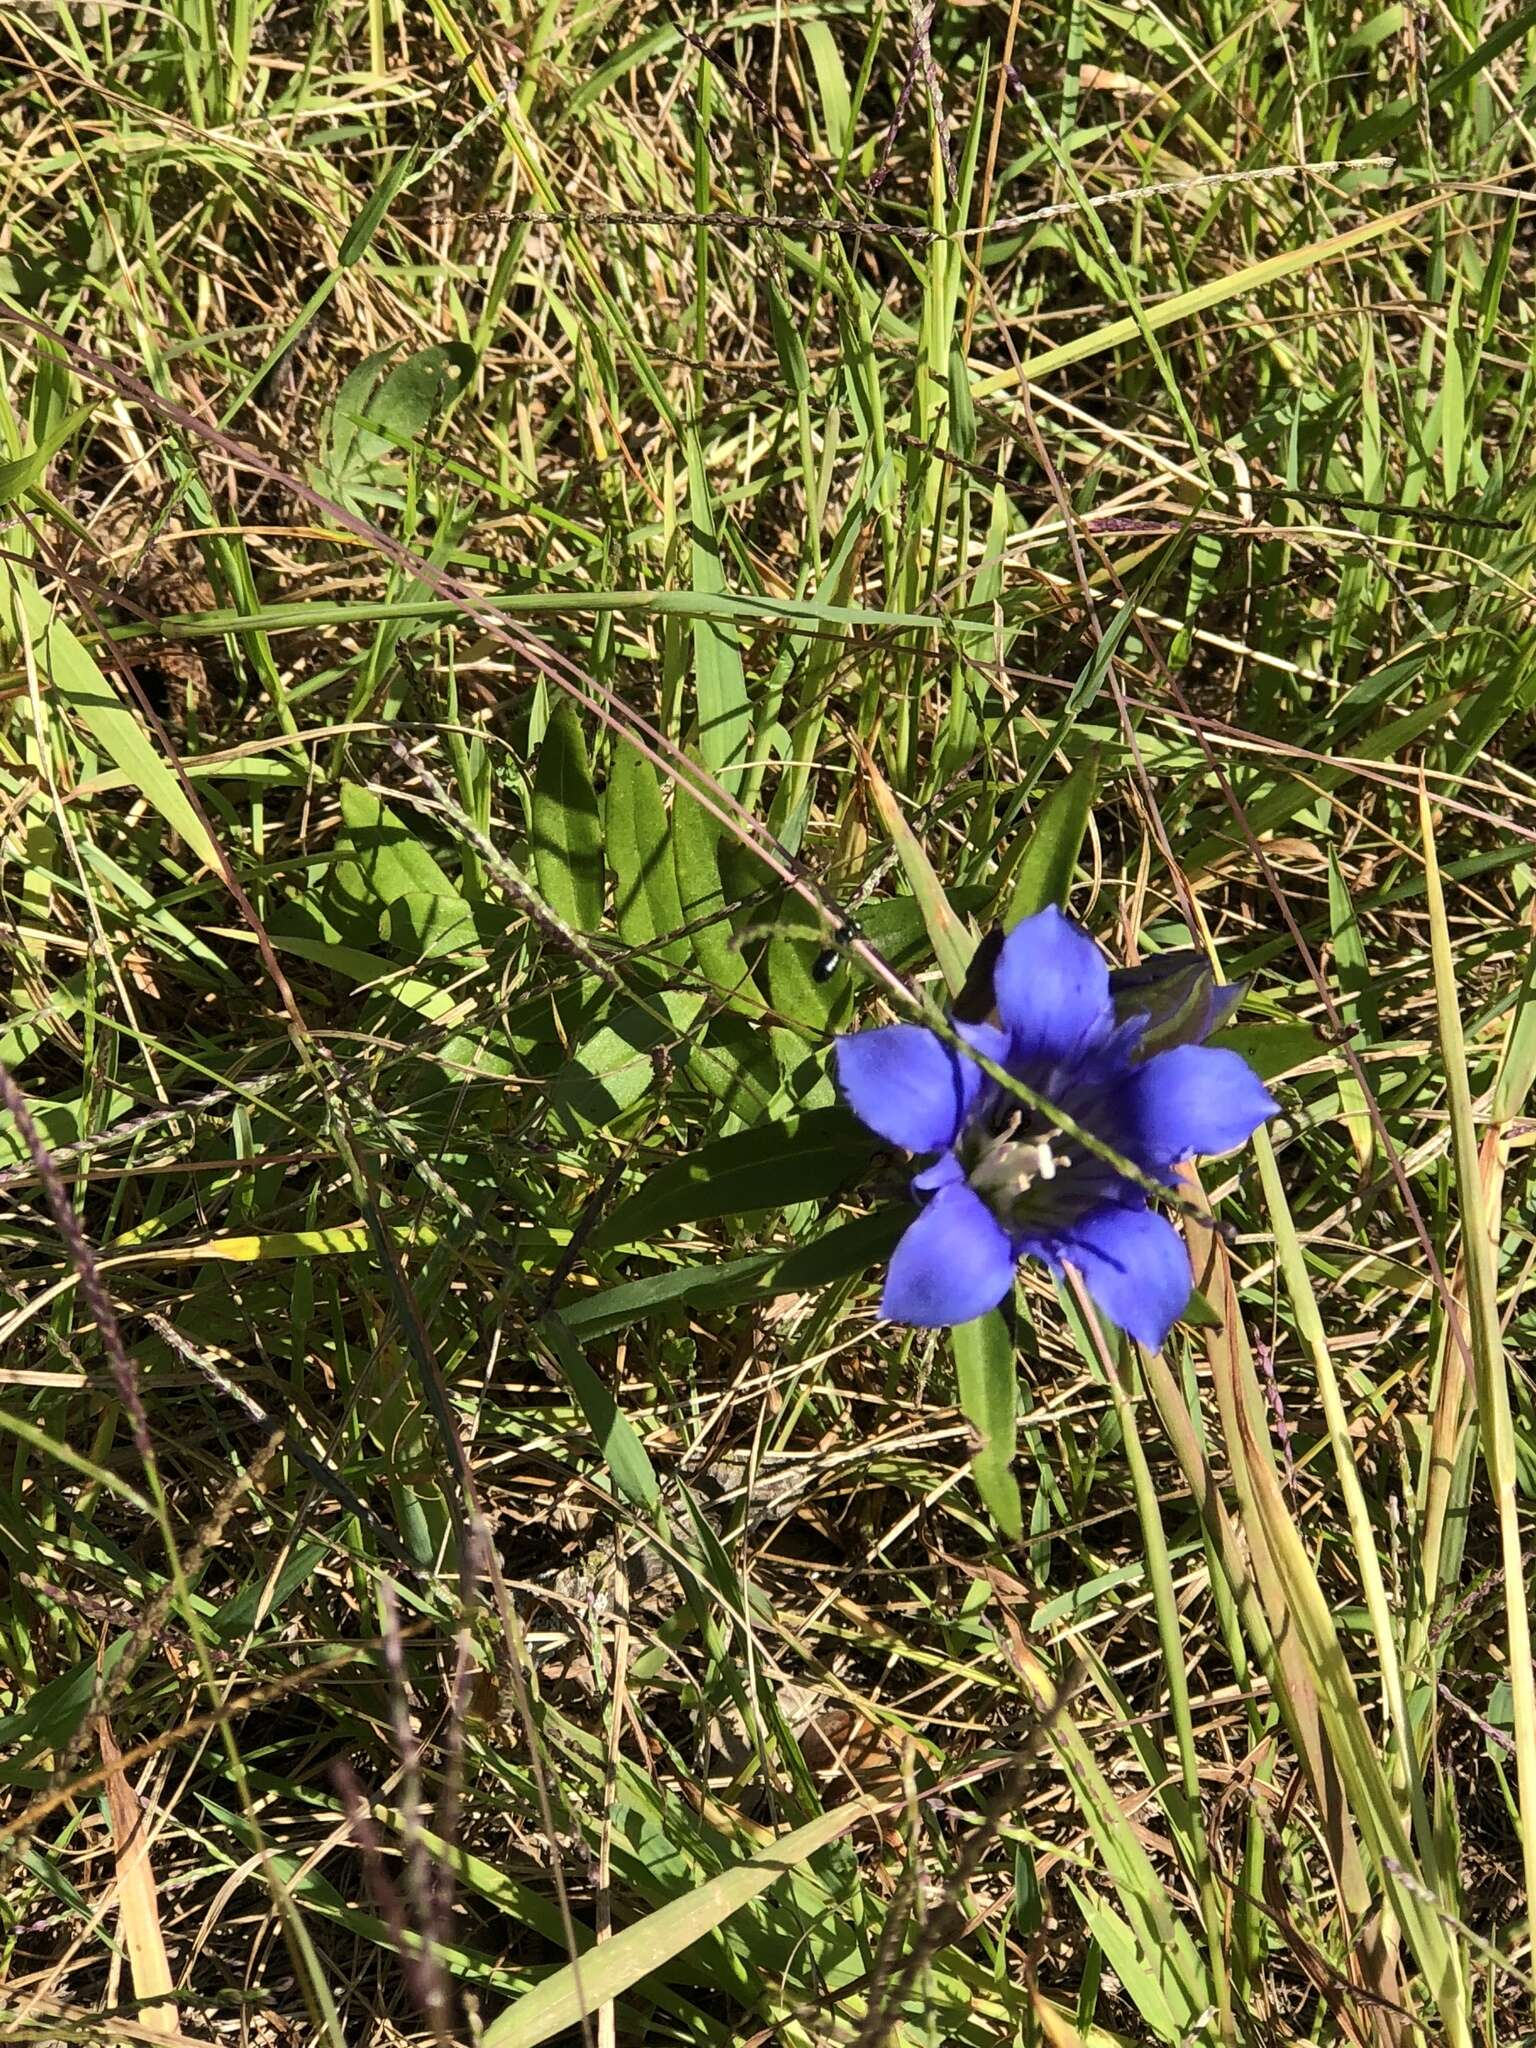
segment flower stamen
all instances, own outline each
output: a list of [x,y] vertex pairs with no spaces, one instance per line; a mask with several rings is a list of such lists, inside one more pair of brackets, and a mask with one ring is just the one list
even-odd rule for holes
[[[1072,1159],[1054,1147],[1061,1134],[1052,1131],[1041,1138],[1016,1140],[1006,1137],[988,1148],[971,1173],[968,1181],[975,1192],[993,1204],[996,1213],[1009,1214],[1037,1183],[1050,1182],[1072,1167]],[[1009,1128],[1016,1129],[1022,1119],[1015,1119]]]

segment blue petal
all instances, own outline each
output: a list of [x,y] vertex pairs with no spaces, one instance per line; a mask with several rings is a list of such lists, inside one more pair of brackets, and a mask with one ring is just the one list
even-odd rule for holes
[[1126,1121],[1119,1148],[1160,1172],[1189,1157],[1224,1154],[1238,1147],[1279,1107],[1255,1073],[1237,1053],[1223,1049],[1183,1046],[1155,1055],[1127,1079],[1118,1106]]
[[1108,965],[1090,937],[1053,906],[1016,925],[1005,940],[995,969],[994,986],[999,1013],[1012,1038],[1015,1058],[1065,1062],[1104,1039],[1113,1024]]
[[902,1236],[893,1253],[882,1300],[882,1314],[890,1320],[928,1328],[944,1327],[969,1321],[995,1307],[1011,1289],[1015,1262],[1009,1240],[984,1204],[967,1185],[953,1185],[940,1191]]
[[1008,1033],[986,1023],[971,1023],[955,1021],[954,1025],[957,1035],[981,1055],[999,1065],[1005,1065],[1010,1051],[1011,1041]]
[[975,1064],[958,1056],[934,1034],[921,1026],[895,1025],[841,1037],[836,1044],[837,1077],[844,1096],[855,1114],[874,1132],[891,1143],[914,1152],[936,1151],[951,1145],[984,1079]]
[[1172,1224],[1163,1216],[1147,1208],[1110,1206],[1087,1217],[1070,1238],[1058,1240],[1052,1250],[1078,1268],[1092,1298],[1108,1319],[1150,1350],[1159,1348],[1188,1303],[1193,1285],[1187,1248]]

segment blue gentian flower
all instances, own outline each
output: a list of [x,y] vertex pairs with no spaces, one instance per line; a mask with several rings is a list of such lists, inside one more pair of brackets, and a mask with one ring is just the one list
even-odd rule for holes
[[[1029,1109],[972,1061],[922,1025],[899,1024],[842,1036],[836,1046],[837,1078],[850,1108],[880,1137],[913,1153],[938,1155],[911,1182],[924,1206],[895,1247],[884,1290],[881,1313],[892,1320],[928,1328],[964,1323],[995,1307],[1008,1294],[1020,1259],[1038,1258],[1056,1273],[1070,1262],[1107,1318],[1147,1347],[1159,1347],[1187,1305],[1192,1285],[1187,1247],[1169,1220],[1149,1206],[1148,1189]],[[1159,1185],[1171,1187],[1180,1161],[1235,1150],[1278,1106],[1240,1055],[1199,1043],[1231,1014],[1244,990],[1217,985],[1200,955],[1180,954],[1114,975],[1089,935],[1054,907],[1018,924],[1002,943],[993,972],[994,1021],[955,1024],[958,1036]]]

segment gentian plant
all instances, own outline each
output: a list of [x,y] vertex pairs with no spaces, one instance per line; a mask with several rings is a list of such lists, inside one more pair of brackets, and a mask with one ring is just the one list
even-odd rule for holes
[[[937,1155],[911,1182],[922,1208],[894,1249],[881,1308],[891,1320],[930,1328],[964,1323],[992,1309],[1009,1293],[1018,1261],[1035,1257],[1057,1273],[1072,1264],[1103,1314],[1141,1343],[1159,1347],[1190,1300],[1191,1272],[1186,1246],[1171,1222],[1150,1205],[1149,1189],[1173,1188],[1180,1161],[1235,1150],[1278,1106],[1240,1055],[1202,1042],[1232,1014],[1244,989],[1219,985],[1199,955],[1183,952],[1113,975],[1096,944],[1076,923],[1052,907],[1020,923],[1003,939],[993,970],[994,1021],[954,1023],[959,1039],[1046,1104],[1033,1108],[973,1059],[922,1025],[898,1024],[842,1036],[836,1044],[837,1080],[850,1107],[876,1135],[913,1153]],[[1121,1166],[1082,1143],[1084,1133],[1118,1156]]]

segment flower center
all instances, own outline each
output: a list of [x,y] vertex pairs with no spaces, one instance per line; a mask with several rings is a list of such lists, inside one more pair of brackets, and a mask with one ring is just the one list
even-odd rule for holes
[[970,1186],[1005,1224],[1020,1223],[1022,1206],[1034,1190],[1072,1169],[1072,1159],[1061,1148],[1061,1133],[1016,1101],[1006,1097],[987,1107],[963,1136],[960,1152]]

